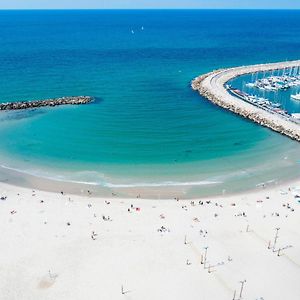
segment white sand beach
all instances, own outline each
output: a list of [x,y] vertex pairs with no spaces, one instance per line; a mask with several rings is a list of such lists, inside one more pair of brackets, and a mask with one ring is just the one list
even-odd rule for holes
[[[236,299],[240,299],[241,281],[246,280],[242,293],[242,299],[300,300],[300,286],[298,282],[300,275],[300,204],[295,196],[300,193],[300,180],[292,184],[261,190],[249,194],[194,200],[158,200],[107,198],[97,198],[92,195],[80,196],[31,190],[0,183],[0,204],[1,247],[0,264],[0,300],[83,299],[132,299],[155,300],[164,299],[233,299],[236,289]],[[280,228],[274,251],[273,251],[276,228]],[[204,264],[205,247],[207,247],[207,256]],[[278,249],[287,247],[280,251],[278,257]]]

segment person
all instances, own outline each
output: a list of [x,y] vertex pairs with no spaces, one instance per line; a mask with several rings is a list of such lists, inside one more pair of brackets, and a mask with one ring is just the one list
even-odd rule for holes
[[93,231],[92,232],[91,237],[93,240],[97,240],[96,239],[97,234]]

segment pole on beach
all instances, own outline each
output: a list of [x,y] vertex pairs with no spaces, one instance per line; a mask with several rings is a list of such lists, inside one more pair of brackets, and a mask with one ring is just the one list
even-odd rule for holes
[[273,245],[272,250],[273,252],[277,251],[275,250],[277,241],[279,236],[278,237],[278,233],[280,229],[279,226],[277,229],[276,227],[276,232]]
[[209,263],[208,269],[208,273],[211,273],[211,265]]
[[240,280],[241,286],[241,291],[240,289],[239,299],[242,299],[242,294],[245,282],[247,281],[245,280],[241,281]]
[[121,293],[124,295],[125,294],[123,285],[121,285]]
[[279,247],[278,251],[277,256],[280,256],[281,247],[280,249]]
[[236,290],[234,290],[234,292],[233,299],[231,300],[236,300],[235,296],[236,298]]
[[207,251],[208,247],[207,245],[204,249],[205,249],[204,258],[202,263],[203,263],[205,269],[206,267],[207,255]]
[[271,241],[269,241],[268,244],[268,249],[271,249]]
[[185,234],[184,241],[185,246],[187,243],[187,236]]

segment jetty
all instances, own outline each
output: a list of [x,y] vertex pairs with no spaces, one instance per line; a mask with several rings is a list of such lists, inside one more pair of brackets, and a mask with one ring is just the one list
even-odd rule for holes
[[227,83],[231,80],[237,77],[248,74],[278,70],[286,68],[300,67],[300,60],[295,61],[290,61],[274,63],[243,66],[225,69],[219,69],[195,78],[191,84],[193,90],[197,91],[204,97],[213,103],[238,115],[253,121],[274,131],[300,142],[300,125],[299,120],[288,114],[283,115],[275,110],[271,110],[255,104],[243,100],[243,99],[229,92]]
[[73,96],[69,97],[64,97],[49,99],[42,100],[28,101],[18,101],[12,102],[0,103],[0,110],[13,110],[30,109],[43,107],[47,106],[52,107],[62,105],[78,105],[90,103],[93,99],[93,97],[87,96]]

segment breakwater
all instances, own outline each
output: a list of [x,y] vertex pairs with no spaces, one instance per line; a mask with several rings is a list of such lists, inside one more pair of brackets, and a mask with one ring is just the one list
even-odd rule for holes
[[213,103],[219,106],[243,117],[251,120],[261,125],[269,128],[294,140],[300,141],[300,124],[294,121],[292,118],[288,119],[279,114],[265,110],[249,103],[237,97],[232,95],[226,90],[225,86],[230,80],[243,75],[259,72],[271,71],[300,66],[300,60],[294,61],[244,66],[233,68],[216,70],[207,74],[195,78],[192,82],[192,88],[200,93],[204,97]]
[[71,97],[62,97],[58,98],[41,100],[29,101],[20,101],[12,102],[0,103],[0,110],[14,110],[27,109],[38,108],[47,106],[54,107],[52,106],[67,105],[78,105],[90,103],[93,99],[93,97],[87,96],[73,96]]

